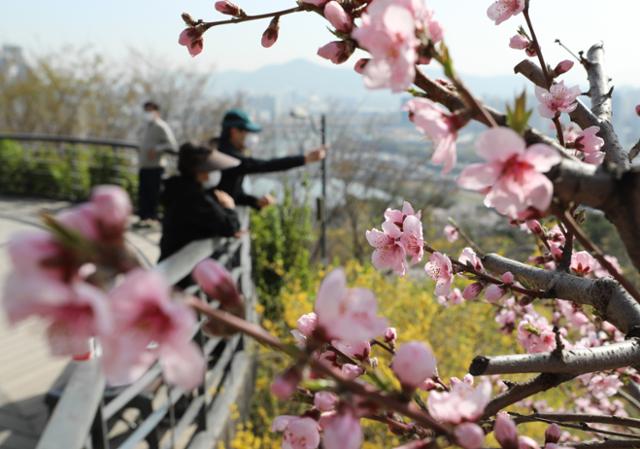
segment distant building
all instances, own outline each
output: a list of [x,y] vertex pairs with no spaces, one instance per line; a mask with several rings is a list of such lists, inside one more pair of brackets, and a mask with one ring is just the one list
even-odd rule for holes
[[23,79],[28,75],[29,67],[24,57],[23,51],[20,46],[4,44],[0,50],[0,74],[7,80],[16,80]]

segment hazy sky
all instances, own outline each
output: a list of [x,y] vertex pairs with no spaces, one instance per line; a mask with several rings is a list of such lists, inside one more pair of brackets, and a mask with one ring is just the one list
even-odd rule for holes
[[[213,10],[213,0],[32,0],[12,1],[4,0],[0,17],[0,44],[11,43],[23,45],[29,51],[55,50],[66,44],[84,45],[90,43],[95,49],[115,58],[123,56],[129,46],[163,55],[179,65],[187,65],[197,70],[252,69],[266,64],[304,57],[328,65],[315,55],[317,48],[332,39],[321,17],[308,13],[284,17],[281,22],[280,40],[270,49],[263,49],[259,43],[261,34],[268,22],[254,22],[212,29],[205,35],[205,52],[193,60],[184,48],[177,45],[177,37],[183,26],[179,13],[187,11],[195,18],[210,20],[222,17]],[[640,85],[640,61],[637,57],[640,0],[531,0],[533,18],[549,61],[554,63],[569,56],[552,42],[559,37],[574,50],[585,49],[597,40],[604,40],[607,49],[608,72],[617,84]],[[458,70],[465,73],[493,75],[509,73],[523,53],[508,48],[508,39],[524,21],[521,16],[495,27],[484,12],[492,0],[426,0],[445,28],[445,35]],[[293,6],[293,0],[237,0],[248,13],[257,13]]]

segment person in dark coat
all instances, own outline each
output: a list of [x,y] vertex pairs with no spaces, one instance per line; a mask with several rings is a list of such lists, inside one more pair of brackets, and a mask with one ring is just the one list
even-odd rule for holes
[[232,237],[239,232],[240,226],[233,199],[223,191],[205,188],[211,172],[238,166],[240,161],[211,148],[186,143],[180,146],[178,164],[179,175],[166,179],[162,196],[164,211],[159,261],[167,258],[192,241],[216,237]]
[[276,202],[271,195],[266,195],[259,198],[246,193],[243,189],[242,185],[245,175],[250,174],[280,171],[297,167],[324,159],[326,155],[325,147],[321,146],[310,151],[305,156],[292,156],[267,160],[250,157],[246,154],[246,150],[253,150],[257,140],[257,134],[262,130],[261,126],[253,122],[245,112],[239,109],[231,109],[225,114],[222,124],[222,131],[219,141],[219,148],[221,152],[240,160],[240,165],[223,171],[217,189],[227,192],[235,200],[236,204],[250,206],[256,209],[260,209]]

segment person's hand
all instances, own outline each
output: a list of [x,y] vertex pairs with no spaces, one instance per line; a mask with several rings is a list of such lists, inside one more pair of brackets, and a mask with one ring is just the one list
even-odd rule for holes
[[231,209],[235,208],[235,202],[233,198],[227,193],[223,191],[219,190],[214,190],[213,192],[215,196],[218,201],[224,208]]
[[260,209],[276,203],[276,199],[271,195],[267,194],[258,199],[258,205]]
[[321,146],[317,148],[308,152],[305,156],[305,163],[310,163],[320,161],[326,158],[326,148],[325,146]]

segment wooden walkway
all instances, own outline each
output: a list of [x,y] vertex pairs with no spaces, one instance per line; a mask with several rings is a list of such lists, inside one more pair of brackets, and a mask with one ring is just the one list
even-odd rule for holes
[[[69,359],[55,358],[49,355],[41,324],[36,320],[30,320],[15,327],[9,326],[3,313],[0,311],[0,449],[29,449],[34,448],[47,420],[48,412],[43,400],[44,395],[60,376],[65,376],[72,367],[68,364]],[[3,289],[4,280],[9,270],[9,264],[6,252],[6,242],[13,233],[38,227],[39,223],[38,214],[45,210],[52,212],[66,207],[67,203],[36,200],[13,199],[0,197],[0,293]],[[157,243],[159,239],[159,232],[128,234],[127,239],[142,259],[147,259],[148,263],[155,263],[158,253]]]

